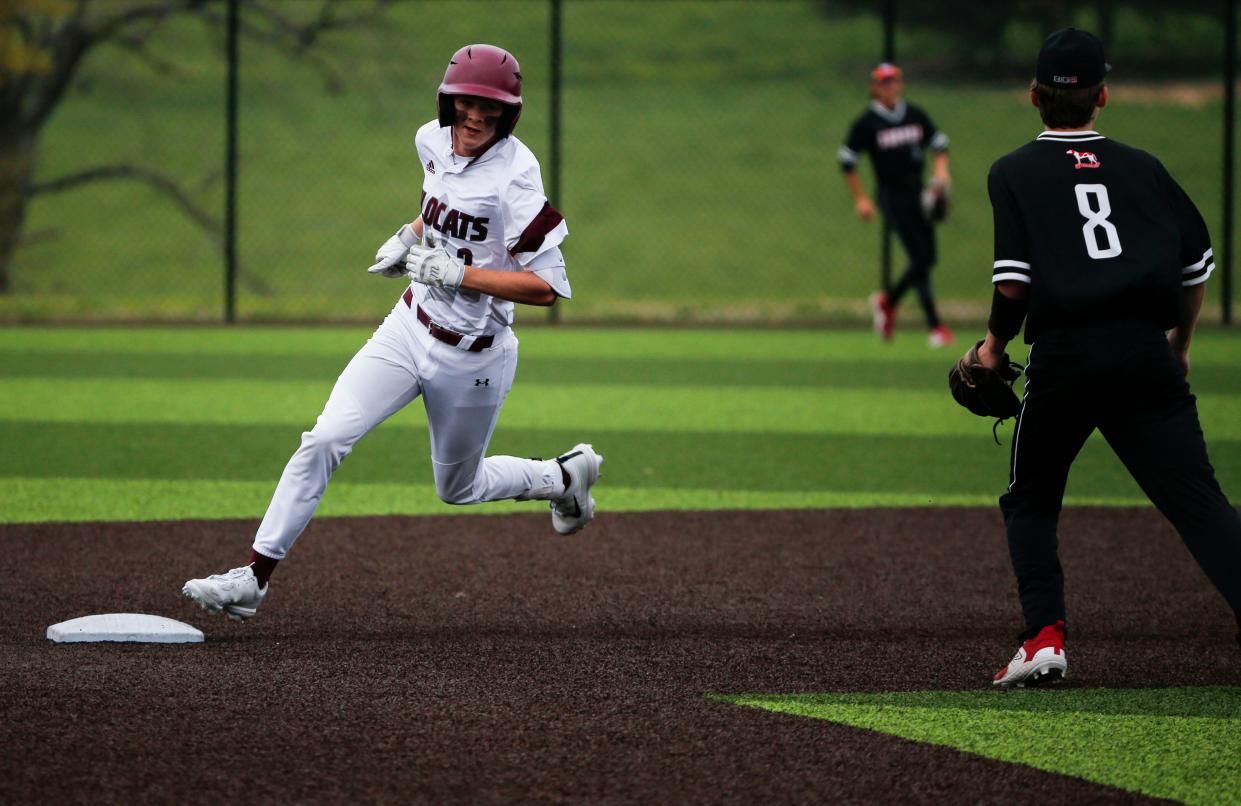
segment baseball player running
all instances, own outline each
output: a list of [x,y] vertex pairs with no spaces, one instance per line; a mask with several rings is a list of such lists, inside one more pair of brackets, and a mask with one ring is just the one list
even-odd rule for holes
[[[953,334],[938,316],[929,275],[936,260],[936,242],[931,210],[938,209],[941,218],[950,184],[947,134],[939,131],[924,110],[904,101],[901,68],[886,62],[872,69],[870,87],[871,102],[866,112],[855,120],[838,154],[845,181],[854,199],[856,214],[864,221],[874,217],[874,205],[866,193],[856,170],[861,154],[868,151],[877,181],[879,204],[887,225],[894,228],[910,262],[896,284],[873,295],[870,300],[876,330],[886,341],[892,338],[896,309],[905,293],[912,289],[917,292],[927,320],[929,346],[942,347],[953,342]],[[933,180],[927,194],[932,205],[925,205],[923,184],[924,152],[929,148],[934,154]]]
[[484,455],[517,365],[518,341],[511,329],[515,303],[546,307],[572,295],[560,246],[569,233],[561,214],[547,202],[537,159],[512,133],[522,110],[520,67],[512,54],[492,45],[470,45],[453,54],[437,94],[438,118],[419,128],[414,141],[423,175],[421,214],[381,245],[369,273],[412,280],[387,317],[341,373],[320,416],[286,466],[254,540],[249,563],[223,574],[187,581],[182,592],[204,608],[242,622],[253,616],[268,591],[268,578],[307,525],[334,470],[363,436],[421,395],[426,409],[436,490],[443,501],[457,505],[505,499],[549,499],[554,530],[565,535],[581,530],[595,515],[592,494],[604,458],[588,444],[579,444],[553,461]]
[[977,361],[995,370],[1003,366],[1005,346],[1024,328],[1029,351],[1025,393],[1014,434],[1009,488],[1000,501],[1025,624],[1016,656],[994,676],[994,685],[1005,687],[1057,681],[1067,674],[1064,579],[1058,555],[1057,523],[1070,464],[1096,427],[1159,511],[1170,520],[1203,570],[1241,621],[1241,521],[1216,481],[1187,379],[1191,339],[1214,263],[1207,228],[1194,204],[1156,157],[1097,134],[1092,123],[1109,100],[1102,44],[1088,32],[1067,28],[1049,35],[1041,49],[1029,97],[1046,126],[1036,139],[994,162],[987,181],[994,214],[994,294],[987,335],[977,348]]

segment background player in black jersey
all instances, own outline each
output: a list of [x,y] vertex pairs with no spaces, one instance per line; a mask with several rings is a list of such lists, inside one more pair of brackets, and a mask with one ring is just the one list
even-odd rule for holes
[[987,181],[994,214],[994,296],[987,334],[978,351],[981,362],[995,368],[1025,319],[1025,341],[1030,344],[1025,395],[1014,435],[1008,490],[1000,500],[1026,628],[1017,655],[994,678],[995,685],[1010,686],[1057,680],[1066,674],[1064,577],[1058,557],[1057,523],[1070,464],[1096,427],[1159,511],[1170,520],[1199,564],[1241,621],[1241,520],[1216,483],[1187,379],[1189,346],[1213,264],[1208,231],[1194,204],[1154,156],[1105,138],[1092,129],[1093,120],[1108,100],[1102,44],[1089,33],[1069,28],[1050,34],[1040,52],[1030,96],[1047,129],[1034,140],[994,162]]
[[939,348],[952,342],[952,333],[938,317],[929,275],[936,260],[935,230],[923,206],[923,172],[927,148],[934,153],[932,193],[946,194],[950,184],[948,165],[948,140],[923,110],[904,101],[901,69],[887,62],[872,69],[870,88],[872,100],[866,112],[854,122],[838,155],[847,185],[854,198],[856,214],[865,221],[874,217],[874,207],[856,172],[861,153],[869,153],[876,177],[878,201],[885,220],[896,232],[909,258],[909,265],[894,286],[883,289],[871,297],[876,329],[885,339],[891,339],[896,308],[904,294],[911,289],[917,292],[927,320],[929,345]]

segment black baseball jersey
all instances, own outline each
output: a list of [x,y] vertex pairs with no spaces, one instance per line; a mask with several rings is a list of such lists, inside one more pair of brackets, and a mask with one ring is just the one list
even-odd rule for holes
[[925,150],[946,151],[948,146],[948,137],[942,132],[938,131],[928,115],[920,108],[902,101],[891,110],[873,100],[867,111],[853,123],[845,143],[837,152],[842,169],[847,172],[855,170],[862,153],[869,153],[878,183],[884,185],[921,189]]
[[1027,344],[1047,330],[1117,320],[1150,321],[1166,331],[1178,325],[1181,288],[1204,282],[1214,268],[1208,230],[1195,205],[1155,156],[1091,132],[1043,132],[1036,140],[998,159],[991,168],[987,182],[994,215],[994,251],[993,281],[1014,280],[1031,284],[1025,335]]

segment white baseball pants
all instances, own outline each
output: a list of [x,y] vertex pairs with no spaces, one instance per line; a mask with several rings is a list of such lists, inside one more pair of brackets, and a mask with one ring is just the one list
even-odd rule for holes
[[535,460],[506,456],[484,457],[504,400],[514,379],[519,342],[510,329],[498,334],[492,348],[472,353],[435,339],[417,319],[414,310],[399,299],[394,308],[342,372],[312,430],[303,433],[301,444],[286,466],[252,545],[263,556],[283,559],[312,516],[332,474],[359,439],[421,395],[427,412],[435,484],[440,499],[451,504],[470,504],[503,499],[551,499],[565,494],[559,463],[553,460]]

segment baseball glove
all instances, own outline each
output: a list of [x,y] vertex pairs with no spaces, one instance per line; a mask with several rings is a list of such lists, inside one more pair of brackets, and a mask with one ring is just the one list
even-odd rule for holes
[[926,219],[934,223],[942,222],[947,219],[950,207],[950,196],[948,186],[937,183],[933,183],[922,190],[921,201],[922,211]]
[[1023,369],[1022,365],[1010,361],[1007,354],[1003,355],[1000,369],[994,369],[984,366],[979,359],[978,349],[984,343],[980,340],[951,369],[948,376],[949,386],[956,402],[977,416],[994,417],[1001,421],[1017,415],[1021,408],[1021,402],[1011,388]]

